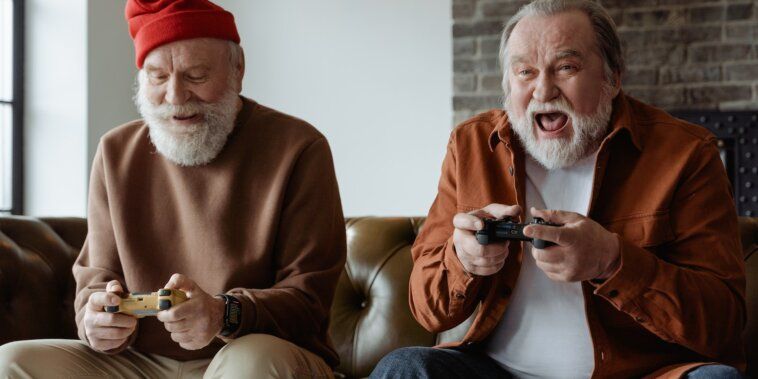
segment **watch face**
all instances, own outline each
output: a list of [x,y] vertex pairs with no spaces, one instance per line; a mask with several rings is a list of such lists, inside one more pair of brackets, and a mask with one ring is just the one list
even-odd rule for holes
[[240,304],[239,304],[235,302],[230,303],[228,319],[230,324],[235,325],[239,324],[240,322]]
[[227,336],[235,332],[239,327],[241,323],[241,305],[240,301],[236,298],[230,295],[222,295],[226,303],[224,318],[224,326],[221,333],[222,336]]

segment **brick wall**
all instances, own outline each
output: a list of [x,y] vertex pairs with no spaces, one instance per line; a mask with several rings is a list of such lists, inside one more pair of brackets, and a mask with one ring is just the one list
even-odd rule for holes
[[[622,41],[627,68],[622,84],[626,92],[644,101],[669,110],[695,109],[758,110],[758,0],[598,0],[607,8],[617,24]],[[499,36],[504,22],[528,1],[520,0],[453,0],[453,100],[454,120],[455,124],[481,111],[502,106],[501,75],[498,64]]]

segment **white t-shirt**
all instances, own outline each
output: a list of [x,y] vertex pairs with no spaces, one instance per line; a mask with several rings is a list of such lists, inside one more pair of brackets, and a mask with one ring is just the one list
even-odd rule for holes
[[[537,266],[531,253],[532,245],[528,241],[525,245],[523,264],[508,307],[503,318],[491,335],[485,347],[486,353],[517,378],[589,378],[594,370],[594,353],[587,320],[581,282],[569,283],[552,281]],[[532,219],[529,208],[561,210],[570,211],[586,215],[592,190],[596,155],[591,154],[571,167],[549,171],[530,158],[526,162],[526,212],[528,219]]]

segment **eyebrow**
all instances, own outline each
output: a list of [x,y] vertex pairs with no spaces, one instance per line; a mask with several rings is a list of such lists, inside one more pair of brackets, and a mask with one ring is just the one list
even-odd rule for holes
[[[556,55],[554,59],[558,60],[570,57],[574,57],[581,60],[584,58],[584,55],[578,51],[573,49],[560,50]],[[524,55],[513,55],[509,60],[509,65],[512,65],[523,62],[527,60]]]
[[559,51],[556,55],[556,59],[562,59],[570,57],[574,57],[579,59],[583,59],[583,56],[579,51],[571,49],[566,49],[568,50],[563,50]]
[[[192,66],[185,69],[182,71],[188,71],[200,69],[201,70],[207,70],[205,71],[211,70],[209,66],[205,64],[199,64]],[[155,66],[149,65],[145,65],[145,70],[149,72],[154,71],[161,71],[164,69]]]

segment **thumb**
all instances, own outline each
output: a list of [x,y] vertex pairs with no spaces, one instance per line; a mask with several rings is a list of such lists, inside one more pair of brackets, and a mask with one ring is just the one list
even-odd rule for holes
[[113,293],[123,293],[124,291],[122,286],[118,280],[112,280],[106,284],[106,292]]
[[531,206],[530,212],[533,217],[537,217],[541,218],[545,221],[551,223],[564,225],[573,222],[578,221],[582,216],[576,213],[572,212],[557,210],[545,210],[537,209]]
[[184,291],[188,297],[192,297],[197,290],[197,286],[195,282],[190,279],[186,276],[181,274],[175,273],[171,277],[164,287],[164,288],[169,289],[176,289]]

